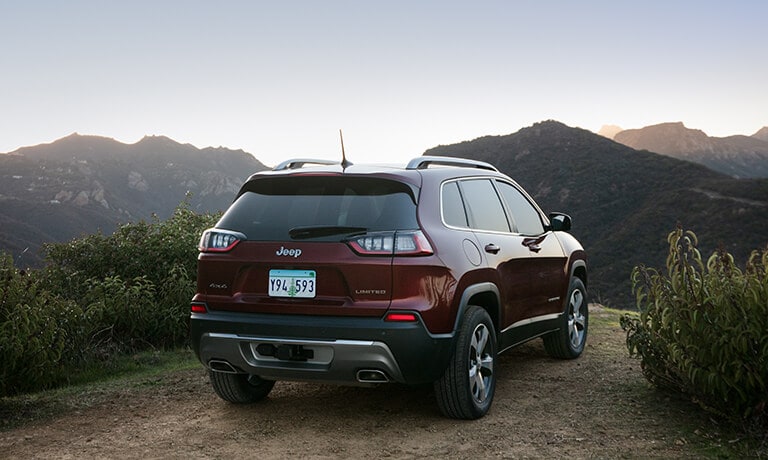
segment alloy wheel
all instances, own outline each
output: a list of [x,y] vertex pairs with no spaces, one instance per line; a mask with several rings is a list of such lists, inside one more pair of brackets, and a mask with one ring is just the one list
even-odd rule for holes
[[580,347],[584,339],[586,322],[586,317],[583,311],[584,308],[587,308],[582,291],[579,289],[574,289],[569,300],[569,305],[568,328],[571,346],[575,349]]
[[490,334],[486,325],[481,323],[477,325],[473,332],[470,346],[469,361],[469,376],[471,392],[475,401],[482,404],[487,398],[491,389],[493,374],[493,346],[490,341]]

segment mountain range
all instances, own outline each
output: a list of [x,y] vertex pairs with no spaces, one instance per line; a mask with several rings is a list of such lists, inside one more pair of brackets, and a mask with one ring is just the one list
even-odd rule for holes
[[599,133],[618,142],[638,150],[646,150],[702,164],[714,170],[739,178],[768,177],[768,127],[763,128],[751,136],[739,135],[724,137],[710,137],[702,131],[685,127],[681,121],[654,125],[638,129],[622,130],[618,127],[609,125],[602,128]]
[[101,232],[109,234],[122,223],[168,217],[189,193],[189,206],[199,212],[225,210],[247,175],[267,168],[251,155],[241,150],[232,150],[220,147],[199,149],[189,144],[181,144],[162,136],[148,136],[134,144],[124,144],[109,138],[73,134],[49,144],[21,148],[8,154],[0,154],[0,250],[13,255],[17,265],[37,266],[41,264],[39,249],[44,242],[61,242],[86,234]]
[[[488,136],[452,145],[437,146],[424,152],[429,155],[459,156],[491,162],[529,191],[545,211],[563,211],[573,216],[573,232],[589,253],[589,286],[592,299],[615,307],[630,308],[634,305],[629,278],[632,268],[639,264],[663,268],[668,249],[665,236],[679,224],[696,232],[705,258],[722,244],[742,265],[751,250],[765,247],[768,242],[768,179],[738,179],[697,164],[644,150],[637,150],[594,133],[553,121],[545,121],[504,136]],[[147,137],[134,144],[124,144],[108,138],[73,134],[50,144],[28,147],[0,156],[0,250],[12,254],[18,266],[40,266],[38,250],[43,242],[66,241],[83,233],[110,232],[119,224],[140,219],[165,218],[191,191],[190,206],[197,211],[219,211],[227,208],[243,180],[252,173],[267,168],[246,151],[221,148],[199,148],[160,136]]]

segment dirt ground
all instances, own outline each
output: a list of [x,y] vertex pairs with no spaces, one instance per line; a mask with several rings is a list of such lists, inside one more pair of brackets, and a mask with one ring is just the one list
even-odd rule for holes
[[374,388],[344,387],[300,383],[278,382],[267,400],[247,407],[225,403],[214,394],[202,367],[145,379],[114,391],[94,406],[0,433],[0,458],[436,458],[550,458],[695,457],[683,433],[670,432],[669,419],[685,417],[690,406],[664,402],[663,396],[647,389],[638,369],[638,362],[628,357],[623,345],[624,335],[615,321],[600,325],[601,308],[592,306],[590,336],[585,353],[578,360],[564,361],[548,358],[539,339],[502,355],[497,368],[499,379],[493,407],[487,416],[477,421],[459,421],[443,418],[437,408],[431,388],[384,385]]

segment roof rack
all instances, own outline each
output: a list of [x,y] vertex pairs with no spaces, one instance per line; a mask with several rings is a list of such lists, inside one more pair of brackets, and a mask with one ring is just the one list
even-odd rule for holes
[[482,169],[498,172],[498,169],[489,163],[470,159],[452,157],[432,156],[422,156],[413,159],[407,164],[406,169],[426,169],[431,165],[436,165],[460,167],[466,167]]
[[335,165],[340,163],[336,161],[319,159],[299,158],[294,158],[282,162],[273,168],[273,171],[296,169],[302,168],[303,166],[308,164],[321,165]]

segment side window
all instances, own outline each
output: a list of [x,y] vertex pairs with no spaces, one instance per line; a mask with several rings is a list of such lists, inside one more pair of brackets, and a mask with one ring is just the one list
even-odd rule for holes
[[473,229],[504,232],[510,232],[509,224],[503,206],[497,193],[491,181],[486,179],[474,179],[461,181],[460,185],[469,218],[470,225]]
[[441,207],[442,205],[442,214],[445,224],[456,227],[466,228],[469,226],[463,202],[458,187],[458,183],[454,181],[444,184],[442,188]]
[[544,232],[543,225],[539,213],[536,209],[520,191],[510,184],[498,181],[497,184],[502,195],[512,215],[512,219],[516,224],[518,233],[529,235],[538,235]]

